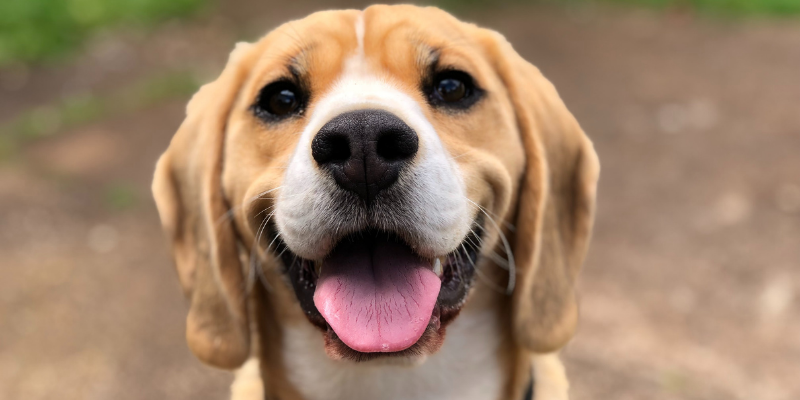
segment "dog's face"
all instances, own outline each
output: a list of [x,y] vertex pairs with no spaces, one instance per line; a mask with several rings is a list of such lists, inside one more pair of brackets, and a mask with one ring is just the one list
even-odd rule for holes
[[239,44],[219,79],[201,89],[188,106],[187,118],[160,162],[153,186],[162,221],[171,237],[180,278],[192,303],[186,330],[191,349],[202,359],[218,366],[235,367],[248,356],[247,273],[265,275],[275,324],[310,323],[318,327],[330,357],[360,360],[389,356],[413,357],[437,352],[447,327],[473,295],[475,276],[482,270],[496,271],[484,274],[514,291],[505,303],[513,336],[521,348],[537,351],[556,350],[573,334],[576,311],[572,286],[584,254],[592,220],[598,161],[590,144],[549,83],[534,67],[522,60],[498,34],[460,22],[438,9],[403,6],[374,6],[362,11],[322,12],[282,26],[254,44]]

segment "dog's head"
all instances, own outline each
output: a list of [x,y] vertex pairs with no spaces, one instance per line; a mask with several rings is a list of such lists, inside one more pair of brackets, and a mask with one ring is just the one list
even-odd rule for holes
[[476,290],[472,284],[480,271],[503,271],[482,274],[513,290],[505,303],[512,336],[518,347],[538,352],[557,350],[572,336],[577,314],[573,286],[585,253],[592,223],[598,164],[593,147],[552,86],[536,68],[521,58],[500,34],[458,21],[439,9],[408,6],[374,6],[362,11],[323,12],[283,25],[254,44],[238,44],[220,77],[200,90],[189,103],[186,118],[157,167],[153,188],[163,225],[170,236],[179,277],[191,303],[187,324],[188,344],[200,359],[221,367],[236,367],[250,354],[247,291],[251,263],[268,277],[276,323],[296,315],[321,328],[329,355],[354,359],[434,353],[444,340],[444,330]]

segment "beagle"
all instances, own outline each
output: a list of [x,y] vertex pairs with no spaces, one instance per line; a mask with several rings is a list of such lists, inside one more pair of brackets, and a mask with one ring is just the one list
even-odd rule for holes
[[240,369],[233,387],[234,398],[330,400],[341,399],[567,399],[567,382],[556,352],[572,337],[578,319],[574,285],[586,251],[592,226],[599,164],[592,145],[547,78],[518,55],[499,33],[459,21],[439,8],[375,5],[364,10],[325,11],[282,25],[255,43],[238,43],[219,78],[201,88],[188,104],[187,116],[156,166],[153,192],[183,289],[190,302],[185,332],[189,347],[202,362],[225,369]]

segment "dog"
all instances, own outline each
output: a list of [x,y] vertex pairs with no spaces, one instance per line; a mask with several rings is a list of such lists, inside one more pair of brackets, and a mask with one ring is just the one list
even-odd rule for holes
[[363,10],[325,11],[282,25],[255,43],[238,43],[218,79],[202,87],[188,103],[186,118],[157,164],[152,188],[162,224],[168,236],[179,279],[190,304],[185,330],[189,348],[202,362],[224,369],[239,369],[233,388],[233,398],[294,399],[566,399],[568,385],[558,352],[574,334],[578,314],[574,286],[588,246],[593,222],[599,165],[594,148],[551,84],[536,67],[525,61],[499,33],[460,21],[438,8],[375,5]]

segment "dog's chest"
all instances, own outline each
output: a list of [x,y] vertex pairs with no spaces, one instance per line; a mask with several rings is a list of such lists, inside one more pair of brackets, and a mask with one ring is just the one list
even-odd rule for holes
[[331,360],[325,353],[321,333],[308,323],[284,328],[284,357],[288,378],[306,400],[327,400],[346,399],[351,400],[438,399],[480,400],[499,399],[504,381],[499,356],[501,339],[495,312],[484,311],[479,313],[463,313],[448,327],[445,341],[439,352],[428,357],[422,365],[412,366],[361,364]]

